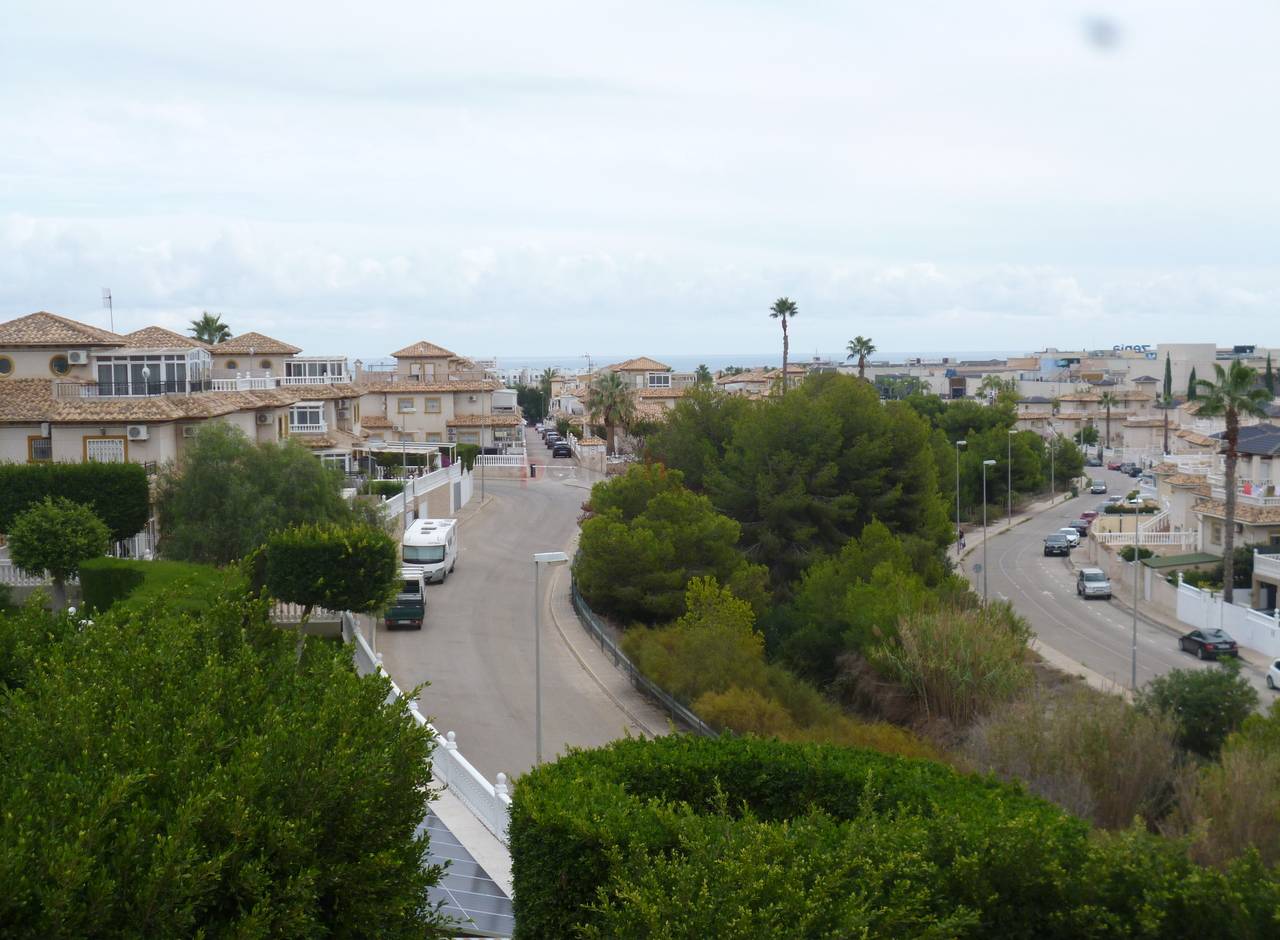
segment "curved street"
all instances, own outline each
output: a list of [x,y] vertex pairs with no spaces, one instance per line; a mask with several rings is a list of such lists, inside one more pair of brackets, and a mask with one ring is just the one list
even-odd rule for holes
[[[987,584],[990,598],[1010,601],[1018,612],[1027,619],[1041,644],[1126,689],[1130,685],[1133,620],[1130,606],[1133,594],[1133,581],[1113,582],[1113,594],[1124,599],[1125,607],[1115,601],[1083,600],[1075,592],[1075,568],[1069,558],[1043,556],[1043,539],[1106,500],[1107,496],[1084,493],[1007,530],[1002,525],[989,527]],[[1137,674],[1139,688],[1157,676],[1176,668],[1209,668],[1210,664],[1178,650],[1176,632],[1144,616],[1139,602]],[[1118,472],[1091,467],[1090,474],[1107,482],[1109,494],[1124,494],[1135,488],[1137,482]],[[965,570],[977,593],[982,593],[983,550],[981,544],[965,557]],[[1273,693],[1266,689],[1262,672],[1243,660],[1242,667],[1260,693],[1263,706],[1269,705]],[[1085,567],[1083,547],[1073,550]]]

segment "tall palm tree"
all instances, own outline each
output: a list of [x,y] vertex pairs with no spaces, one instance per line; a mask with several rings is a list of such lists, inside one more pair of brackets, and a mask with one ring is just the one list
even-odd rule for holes
[[787,372],[789,353],[788,320],[798,315],[798,306],[786,296],[777,299],[770,309],[771,318],[780,319],[783,335],[782,384],[783,391],[786,391],[788,384],[788,376]]
[[699,364],[695,372],[695,382],[699,385],[711,385],[714,380],[712,373],[706,364]]
[[540,375],[539,384],[547,401],[551,400],[552,382],[557,376],[557,370],[547,366]]
[[1119,400],[1113,393],[1108,390],[1103,392],[1099,399],[1099,403],[1105,410],[1105,448],[1110,448],[1110,430],[1111,408],[1120,404]]
[[876,347],[870,338],[866,338],[859,335],[847,343],[847,360],[857,359],[859,379],[865,379],[865,368],[866,360],[876,351]]
[[1225,497],[1223,555],[1223,600],[1229,604],[1233,601],[1233,565],[1235,516],[1237,499],[1236,488],[1236,473],[1238,457],[1239,420],[1242,415],[1263,418],[1267,416],[1266,405],[1273,397],[1269,391],[1257,385],[1258,373],[1238,360],[1233,360],[1228,370],[1215,362],[1216,381],[1197,380],[1200,405],[1198,415],[1204,417],[1225,416],[1226,429],[1224,437],[1227,446],[1225,456]]
[[588,414],[596,421],[605,425],[607,436],[607,454],[615,454],[615,428],[631,423],[635,417],[635,402],[634,391],[619,374],[608,370],[595,377],[588,388],[586,404]]
[[204,310],[200,318],[190,322],[191,335],[196,339],[209,344],[216,344],[231,338],[232,334],[230,327],[222,321],[221,315],[212,315]]

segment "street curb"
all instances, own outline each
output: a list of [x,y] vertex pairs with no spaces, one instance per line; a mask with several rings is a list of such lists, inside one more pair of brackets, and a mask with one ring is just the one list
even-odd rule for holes
[[[1052,502],[1032,512],[1024,513],[1009,525],[993,533],[990,537],[994,537],[1004,533],[1070,501],[1076,497],[1065,496],[1061,501]],[[986,540],[984,539],[966,547],[962,553],[958,556],[957,561],[963,561],[971,553],[979,549]]]
[[[550,605],[551,619],[564,643],[581,667],[597,685],[606,696],[628,719],[636,728],[653,737],[661,736],[667,732],[656,731],[637,715],[612,692],[604,682],[588,664],[573,642],[569,638],[556,612],[555,605]],[[552,590],[558,585],[558,579],[563,577],[562,569],[557,568],[553,575]],[[572,555],[574,537],[567,552]],[[575,611],[575,620],[579,620],[578,627],[583,626]]]

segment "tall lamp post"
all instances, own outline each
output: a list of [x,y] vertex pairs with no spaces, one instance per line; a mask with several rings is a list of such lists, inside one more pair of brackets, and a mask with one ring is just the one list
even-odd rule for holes
[[988,594],[987,531],[987,467],[996,465],[995,459],[988,459],[983,461],[982,479],[983,491],[983,601],[985,606],[987,602]]
[[961,536],[960,521],[960,450],[967,445],[967,440],[959,440],[955,442],[956,452],[955,474],[956,508],[957,552],[959,556],[959,540]]
[[1134,526],[1134,552],[1133,556],[1134,574],[1134,584],[1131,653],[1131,689],[1136,693],[1137,683],[1137,634],[1138,612],[1138,577],[1140,565],[1139,550],[1139,503],[1133,506]]
[[1012,524],[1012,490],[1011,481],[1012,463],[1011,450],[1012,438],[1016,432],[1014,428],[1009,428],[1007,438],[1007,528],[1011,528]]
[[540,586],[540,573],[543,566],[555,567],[567,564],[569,559],[565,552],[545,552],[533,554],[535,573],[534,590],[535,660],[535,719],[536,767],[542,764],[542,694],[541,690],[540,615],[542,597]]

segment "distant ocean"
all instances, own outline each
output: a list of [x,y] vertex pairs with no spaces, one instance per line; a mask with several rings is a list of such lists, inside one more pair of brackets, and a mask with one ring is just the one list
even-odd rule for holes
[[[693,371],[703,363],[713,372],[731,366],[756,367],[781,365],[781,350],[774,350],[769,352],[684,354],[651,354],[652,358],[670,366],[677,372]],[[911,358],[936,360],[946,357],[962,360],[1003,359],[1012,356],[1029,355],[1026,351],[950,351],[876,352],[873,360],[899,363]],[[549,367],[572,373],[588,366],[587,356],[497,357],[498,368],[502,370],[522,370],[540,371]],[[801,364],[815,359],[840,362],[845,361],[845,353],[815,353],[792,349],[790,356],[791,362]],[[591,356],[591,364],[594,368],[623,361],[637,354],[628,354]]]

